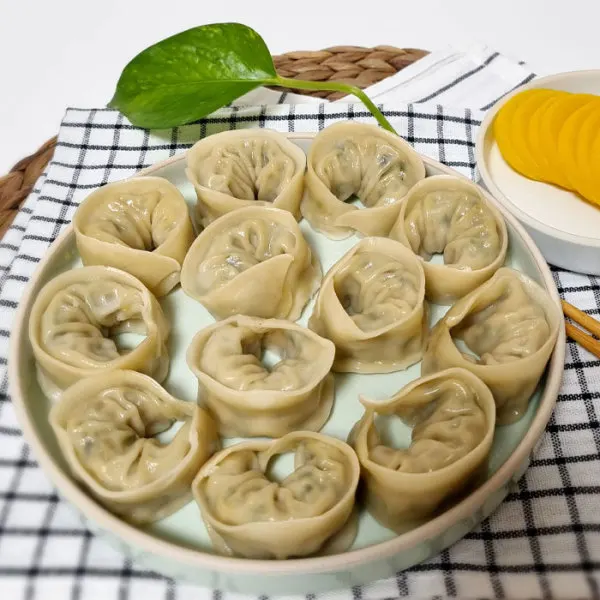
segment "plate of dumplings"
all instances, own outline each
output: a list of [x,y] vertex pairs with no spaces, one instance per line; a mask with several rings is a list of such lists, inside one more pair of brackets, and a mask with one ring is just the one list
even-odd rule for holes
[[150,569],[219,589],[273,594],[314,592],[366,583],[426,561],[463,537],[496,509],[525,470],[554,408],[563,371],[565,340],[560,301],[547,265],[524,229],[482,189],[449,168],[418,154],[401,138],[370,124],[343,121],[314,134],[283,134],[265,129],[245,129],[213,134],[183,153],[127,179],[93,190],[78,207],[71,224],[52,245],[22,297],[11,341],[10,381],[12,396],[24,433],[40,463],[61,494],[82,513],[91,528]]

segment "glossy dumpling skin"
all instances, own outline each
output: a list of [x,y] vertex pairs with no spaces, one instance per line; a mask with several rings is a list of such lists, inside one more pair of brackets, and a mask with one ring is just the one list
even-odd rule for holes
[[300,218],[300,205],[304,188],[304,173],[306,166],[306,157],[303,151],[278,132],[266,129],[245,129],[214,134],[199,141],[188,151],[186,175],[195,188],[198,200],[196,207],[198,223],[204,227],[219,217],[236,209],[256,204],[273,206],[291,212],[296,219]]
[[[129,369],[144,372],[160,382],[166,377],[169,365],[166,343],[169,333],[169,325],[157,300],[140,281],[128,273],[110,267],[91,266],[71,270],[58,275],[41,289],[33,305],[29,325],[29,336],[36,362],[38,382],[45,395],[55,401],[64,389],[83,378],[120,369]],[[132,350],[119,350],[112,336],[128,332],[144,335],[144,339]]]
[[[328,419],[334,398],[334,379],[330,371],[335,351],[333,344],[302,327],[288,321],[271,319],[267,320],[238,315],[201,330],[193,339],[187,353],[187,364],[199,380],[198,396],[200,404],[205,406],[219,424],[221,434],[225,436],[259,436],[278,437],[298,429],[318,431]],[[279,361],[269,366],[260,361],[266,351],[274,353]]]
[[[493,439],[495,423],[495,404],[490,390],[476,377],[466,370],[453,368],[413,381],[389,399],[382,401],[373,401],[360,397],[366,412],[350,433],[349,442],[354,448],[361,464],[362,480],[366,489],[367,508],[382,525],[399,533],[419,524],[432,516],[457,494],[464,493],[485,466]],[[411,445],[400,449],[392,447],[378,428],[378,418],[396,415],[412,428]]]
[[[333,239],[342,239],[357,231],[365,236],[387,236],[399,213],[401,200],[412,186],[425,177],[425,167],[420,157],[403,139],[376,126],[354,122],[341,122],[325,128],[314,138],[308,153],[306,181],[307,193],[301,205],[302,214],[313,227]],[[355,195],[363,203],[361,208],[349,203]]]
[[303,236],[298,224],[289,212],[267,207],[251,206],[229,213],[207,227],[194,242],[184,262],[182,273],[182,287],[185,293],[202,303],[216,319],[242,314],[267,318],[282,318],[297,320],[306,304],[318,288],[322,275],[318,260]]
[[158,177],[137,177],[127,180],[108,184],[91,193],[78,208],[73,219],[77,246],[84,265],[99,265],[116,267],[134,275],[157,296],[163,296],[179,283],[181,267],[184,258],[194,238],[192,225],[184,198],[176,187],[165,179]]
[[[97,500],[112,512],[133,523],[140,524],[159,520],[175,512],[191,500],[191,483],[200,468],[219,446],[214,423],[208,413],[193,403],[181,401],[168,394],[157,382],[145,375],[132,371],[114,371],[81,380],[65,391],[50,413],[50,421],[64,456],[74,476],[88,488]],[[176,421],[183,424],[170,440],[159,440],[156,436],[168,430]]]
[[333,342],[337,349],[333,370],[338,372],[385,373],[403,369],[419,361],[422,355],[428,328],[427,307],[424,301],[425,279],[421,264],[411,251],[398,242],[383,238],[366,238],[358,243],[331,268],[324,279],[308,324],[310,329]]
[[[390,234],[391,238],[399,241],[411,249],[422,259],[426,280],[426,295],[428,300],[440,304],[450,304],[486,281],[503,265],[507,253],[508,237],[505,222],[498,210],[487,202],[477,186],[463,178],[445,175],[439,175],[426,178],[418,183],[410,190],[402,203],[399,216]],[[443,254],[444,264],[434,264],[429,262],[435,253]]]
[[[501,268],[491,279],[457,302],[435,326],[430,335],[422,364],[422,374],[428,374],[450,367],[463,367],[478,376],[492,391],[496,403],[498,424],[512,423],[522,417],[541,377],[554,347],[559,329],[563,324],[562,314],[555,300],[541,287],[522,273],[508,268]],[[461,340],[469,350],[461,351],[455,342]]]
[[[356,534],[356,520],[353,510],[360,469],[355,453],[348,445],[334,438],[309,432],[298,431],[273,441],[252,441],[236,444],[218,453],[203,466],[191,487],[216,550],[222,554],[255,559],[282,559],[328,553],[342,552],[350,547]],[[277,455],[294,451],[294,471],[280,483],[270,480],[266,473],[270,462]]]

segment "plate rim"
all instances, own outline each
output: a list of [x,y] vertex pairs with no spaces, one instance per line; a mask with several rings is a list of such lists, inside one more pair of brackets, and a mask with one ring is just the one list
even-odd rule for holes
[[[8,364],[9,386],[12,402],[26,442],[32,447],[35,456],[44,472],[65,499],[96,526],[109,532],[128,544],[156,556],[188,566],[220,573],[271,577],[298,574],[316,574],[346,571],[354,565],[368,564],[412,549],[418,544],[440,535],[451,527],[475,514],[490,496],[502,488],[531,454],[542,435],[554,409],[563,377],[566,342],[564,327],[560,328],[557,340],[547,367],[546,385],[531,425],[513,452],[492,476],[457,504],[440,515],[413,530],[377,544],[331,556],[288,559],[283,561],[259,560],[221,556],[186,547],[137,528],[120,519],[99,504],[59,467],[38,436],[30,414],[30,407],[25,400],[25,387],[19,376],[19,370],[23,330],[27,331],[26,318],[32,303],[32,297],[42,273],[55,254],[68,245],[75,243],[73,227],[71,222],[51,245],[36,267],[21,297],[15,316],[9,344],[9,355],[14,358]],[[488,201],[498,208],[529,251],[542,277],[544,286],[560,309],[560,298],[550,270],[540,251],[519,221],[485,189],[475,183]],[[159,170],[184,160],[188,152],[184,151],[135,173],[132,177],[154,174]],[[445,174],[461,177],[472,183],[469,178],[447,166],[419,153],[425,164]],[[291,140],[312,139],[316,132],[296,132],[285,134]]]
[[498,100],[487,112],[479,128],[475,145],[475,156],[480,175],[485,185],[496,199],[509,210],[517,216],[519,220],[532,229],[540,233],[557,240],[588,248],[600,249],[600,239],[566,232],[546,224],[531,216],[514,204],[501,190],[497,184],[488,167],[488,161],[486,157],[486,138],[492,130],[491,125],[497,113],[512,97],[525,90],[546,87],[553,89],[552,85],[558,85],[566,79],[577,79],[589,76],[595,76],[600,82],[600,69],[588,69],[590,70],[570,71],[536,78],[526,84],[518,87]]

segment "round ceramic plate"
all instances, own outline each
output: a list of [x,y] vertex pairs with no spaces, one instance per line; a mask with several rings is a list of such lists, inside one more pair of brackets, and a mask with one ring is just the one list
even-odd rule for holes
[[580,93],[600,94],[600,69],[559,74],[537,79],[507,95],[488,112],[480,128],[476,144],[476,161],[484,184],[501,204],[521,221],[539,247],[548,262],[571,271],[600,275],[600,209],[584,201],[574,193],[546,183],[530,180],[516,172],[504,161],[494,137],[492,124],[498,111],[511,97],[525,89],[544,88]]
[[[226,558],[214,553],[198,508],[193,502],[168,518],[144,528],[135,528],[118,519],[100,506],[71,478],[48,422],[49,403],[42,394],[36,381],[33,357],[27,334],[28,316],[38,290],[56,274],[80,265],[71,226],[56,240],[42,262],[21,301],[11,342],[10,380],[13,401],[26,437],[41,465],[63,496],[77,507],[88,520],[91,529],[102,534],[147,567],[171,576],[195,581],[215,588],[258,593],[303,593],[363,583],[392,574],[433,556],[462,537],[498,506],[509,491],[510,484],[524,473],[534,446],[542,434],[555,404],[563,371],[565,340],[562,330],[545,376],[531,400],[528,411],[518,423],[496,429],[486,481],[459,503],[426,524],[399,536],[384,528],[365,512],[361,513],[358,535],[351,550],[341,555],[280,561],[267,561]],[[185,363],[185,353],[194,333],[215,321],[204,308],[178,288],[160,301],[173,327],[170,343],[171,369],[164,386],[176,396],[189,401],[196,400],[197,381]],[[322,433],[344,439],[363,412],[357,396],[362,392],[373,398],[385,398],[419,375],[420,368],[418,364],[405,371],[382,375],[337,374],[335,407]],[[529,237],[515,219],[504,212],[508,226],[510,247],[506,264],[522,271],[544,286],[558,305],[559,299],[546,263]],[[325,273],[357,240],[357,236],[335,242],[313,231],[305,220],[300,226],[320,260]],[[141,172],[167,178],[180,189],[191,207],[195,204],[195,193],[184,174],[185,156],[180,155]],[[399,423],[393,431],[396,443],[407,445],[410,441],[410,429]],[[456,174],[450,169],[425,158],[428,174]],[[290,139],[305,150],[310,145],[312,134],[291,134]],[[437,321],[447,308],[432,305],[431,323]],[[305,325],[312,310],[311,301],[299,322]]]

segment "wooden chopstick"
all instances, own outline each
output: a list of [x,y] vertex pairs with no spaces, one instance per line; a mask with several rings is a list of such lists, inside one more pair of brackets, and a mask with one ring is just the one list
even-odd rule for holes
[[[568,317],[598,338],[600,338],[600,322],[563,300],[562,305],[564,315]],[[566,321],[565,326],[567,335],[597,357],[600,358],[600,340],[593,337],[587,334],[579,328]]]

